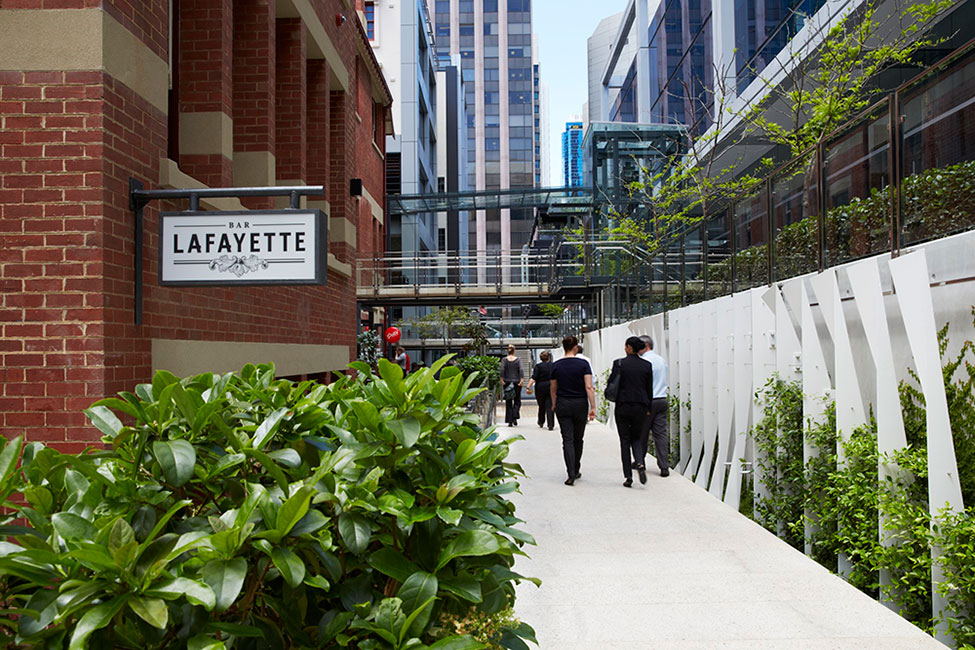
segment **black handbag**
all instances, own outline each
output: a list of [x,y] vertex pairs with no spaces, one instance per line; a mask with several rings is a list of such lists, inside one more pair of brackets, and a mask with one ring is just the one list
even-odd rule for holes
[[507,383],[503,389],[502,395],[504,400],[514,400],[517,395],[516,385],[513,383]]
[[604,392],[604,398],[611,402],[616,402],[619,394],[621,374],[618,370],[619,361],[617,360],[614,364],[610,377]]

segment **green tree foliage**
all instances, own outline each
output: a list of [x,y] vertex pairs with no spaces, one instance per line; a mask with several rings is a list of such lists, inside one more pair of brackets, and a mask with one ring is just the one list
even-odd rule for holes
[[357,334],[357,342],[358,352],[357,359],[365,363],[375,370],[379,360],[382,356],[379,335],[376,330],[367,329]]
[[821,143],[844,123],[869,107],[885,89],[876,83],[878,76],[892,67],[915,65],[918,52],[939,43],[938,39],[928,36],[931,27],[956,4],[958,0],[929,0],[907,4],[900,2],[886,3],[881,0],[868,0],[857,8],[846,13],[829,31],[816,52],[811,56],[795,43],[790,43],[787,50],[788,60],[782,68],[785,74],[785,83],[757,74],[769,90],[765,98],[742,115],[753,129],[765,134],[771,143],[785,145],[795,157],[803,155],[813,146]]
[[[4,648],[248,648],[475,649],[485,644],[437,623],[447,617],[463,620],[498,615],[510,609],[519,575],[512,571],[513,557],[534,540],[522,530],[506,495],[516,489],[520,468],[505,461],[509,445],[480,427],[464,406],[480,392],[457,368],[442,368],[447,358],[405,378],[397,365],[380,359],[376,375],[364,361],[351,364],[361,375],[326,385],[275,380],[272,366],[247,366],[238,374],[205,374],[181,379],[161,370],[150,383],[95,404],[85,412],[104,436],[105,448],[71,455],[17,438],[6,443],[0,456],[0,493],[5,507],[0,546],[0,588],[5,608],[0,616]],[[511,649],[534,637],[529,626],[501,617],[496,628]]]
[[416,329],[422,339],[442,338],[445,349],[450,351],[452,338],[466,338],[471,340],[465,347],[471,350],[477,350],[487,343],[485,328],[479,317],[469,307],[440,307],[412,321],[411,325]]

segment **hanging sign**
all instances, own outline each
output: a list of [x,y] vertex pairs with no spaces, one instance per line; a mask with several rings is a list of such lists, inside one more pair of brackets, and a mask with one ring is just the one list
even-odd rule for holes
[[164,285],[194,285],[325,284],[327,255],[327,224],[325,214],[319,210],[254,210],[231,212],[221,211],[160,213],[159,266],[159,284]]

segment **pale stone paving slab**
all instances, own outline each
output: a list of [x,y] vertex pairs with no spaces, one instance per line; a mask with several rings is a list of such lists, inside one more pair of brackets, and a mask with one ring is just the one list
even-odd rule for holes
[[534,405],[525,403],[519,427],[499,427],[501,435],[519,433],[527,439],[513,445],[510,461],[521,463],[530,478],[522,480],[522,494],[513,495],[526,530],[534,536],[539,546],[526,548],[531,558],[517,558],[516,571],[543,579],[541,589],[528,582],[519,586],[516,615],[536,628],[541,650],[605,650],[646,648],[756,650],[787,648],[818,650],[837,648],[913,650],[945,646],[674,472],[662,479],[650,458],[647,484],[623,488],[617,436],[605,425],[591,422],[586,433],[580,478],[573,487],[562,485],[565,477],[558,426],[554,432],[536,427]]

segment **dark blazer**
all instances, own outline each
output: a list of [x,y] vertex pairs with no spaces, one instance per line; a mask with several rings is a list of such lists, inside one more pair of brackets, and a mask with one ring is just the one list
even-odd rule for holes
[[644,405],[649,409],[653,398],[652,377],[652,366],[637,355],[628,355],[614,361],[609,381],[618,374],[621,376],[616,404],[627,403]]

